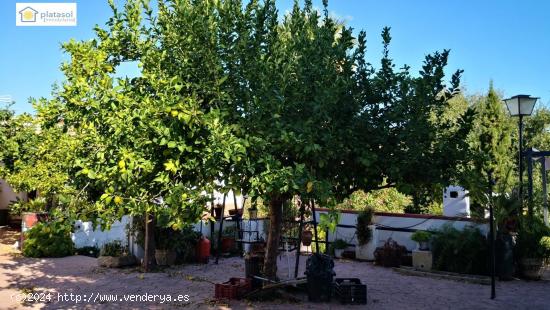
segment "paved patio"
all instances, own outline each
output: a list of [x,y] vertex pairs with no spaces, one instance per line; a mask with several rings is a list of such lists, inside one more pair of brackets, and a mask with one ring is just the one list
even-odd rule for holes
[[[233,301],[229,303],[220,303],[213,300],[214,283],[225,281],[230,277],[244,276],[244,264],[242,258],[233,258],[221,259],[219,266],[212,263],[205,265],[189,265],[168,269],[163,272],[144,274],[135,269],[107,269],[97,267],[96,259],[82,256],[74,256],[62,258],[40,259],[23,258],[12,249],[9,243],[14,240],[7,235],[0,245],[0,309],[180,309],[333,309],[364,308],[364,306],[342,306],[336,302],[315,304],[307,302],[305,294],[294,294],[292,299],[288,298],[278,299],[268,302],[244,301]],[[497,300],[489,300],[490,286],[404,275],[368,263],[343,260],[337,260],[335,270],[338,277],[357,277],[368,285],[368,309],[550,309],[550,281],[546,280],[534,282],[516,281],[497,283]],[[174,299],[178,295],[188,295],[189,301],[167,303],[126,301],[104,302],[76,302],[77,295],[73,295],[73,300],[58,301],[58,293],[65,295],[70,299],[70,293],[77,294],[82,298],[99,294],[140,294],[170,294]],[[23,304],[11,298],[22,293],[47,293],[52,292],[52,302],[28,302]],[[283,255],[279,261],[279,270],[281,278],[286,278],[288,272],[286,259]],[[299,273],[303,275],[306,257],[303,257]]]

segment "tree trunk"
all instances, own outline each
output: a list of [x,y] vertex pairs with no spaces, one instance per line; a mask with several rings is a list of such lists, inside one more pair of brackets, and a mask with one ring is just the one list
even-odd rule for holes
[[269,202],[269,209],[270,221],[268,238],[266,247],[266,251],[264,263],[264,273],[267,278],[274,280],[276,279],[277,271],[277,258],[278,254],[279,242],[281,231],[283,210],[282,208],[283,200],[280,196],[276,195],[272,196]]
[[149,213],[145,213],[145,231],[144,238],[145,236],[144,249],[144,257],[143,261],[142,266],[145,272],[149,272],[154,263],[155,242],[154,241],[154,228],[155,226],[154,221],[154,217]]

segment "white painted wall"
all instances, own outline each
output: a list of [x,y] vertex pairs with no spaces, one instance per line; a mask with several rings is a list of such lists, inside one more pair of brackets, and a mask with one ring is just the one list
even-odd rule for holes
[[123,244],[126,245],[130,244],[130,251],[139,257],[143,257],[143,251],[140,246],[136,244],[131,237],[129,238],[127,231],[127,226],[131,223],[132,219],[130,216],[124,216],[120,221],[116,221],[109,230],[94,229],[91,222],[76,221],[74,225],[75,229],[71,236],[76,248],[79,248],[87,246],[94,246],[100,248],[105,244],[113,241],[118,240]]
[[[420,230],[432,230],[440,228],[445,224],[449,224],[458,229],[462,229],[468,225],[476,226],[486,235],[489,228],[487,223],[477,223],[469,219],[451,218],[436,216],[432,218],[419,218],[414,215],[390,214],[385,213],[374,216],[373,221],[377,229],[372,241],[375,246],[382,246],[387,239],[391,238],[411,251],[416,248],[416,243],[410,239],[412,232],[384,230],[380,228],[404,228]],[[109,231],[94,230],[90,222],[77,221],[75,225],[76,229],[72,236],[76,247],[91,246],[99,247],[108,242],[119,240],[124,244],[130,243],[132,252],[139,258],[143,258],[143,249],[133,242],[132,238],[128,239],[126,227],[131,221],[130,216],[124,216],[120,222],[115,222]],[[355,228],[346,228],[338,227],[335,233],[329,232],[329,243],[341,238],[350,244],[357,245],[357,240]],[[266,224],[263,219],[250,221],[243,220],[243,230],[258,230],[261,238],[267,240]],[[219,228],[219,221],[217,222],[203,222],[201,231],[201,222],[194,224],[195,230],[201,233],[213,242],[211,235],[211,225],[214,225],[216,234]],[[347,225],[356,225],[357,212],[341,212],[340,224]],[[256,234],[244,233],[244,240],[256,240]],[[234,226],[236,222],[224,221],[224,227]],[[316,216],[318,220],[321,214],[328,211],[317,211]],[[311,248],[302,247],[302,251],[311,250]],[[249,246],[245,245],[245,252]]]
[[[444,217],[436,216],[428,219],[424,218],[418,218],[413,215],[409,217],[404,217],[407,215],[397,214],[393,216],[390,214],[374,215],[373,222],[377,228],[377,238],[372,239],[376,246],[382,246],[387,239],[391,238],[401,245],[405,246],[408,250],[412,250],[416,248],[416,243],[410,239],[412,232],[408,232],[385,230],[380,228],[402,228],[420,230],[433,230],[441,228],[444,224],[449,224],[458,229],[462,229],[468,225],[477,226],[486,236],[490,226],[486,223],[478,223],[466,218],[449,219]],[[335,233],[329,233],[329,241],[331,242],[337,239],[342,239],[346,241],[350,244],[357,245],[357,238],[355,232],[355,228],[346,228],[338,227]],[[356,225],[357,213],[346,212],[342,212],[339,224],[348,225]],[[327,213],[327,211],[317,211],[318,214]]]
[[17,198],[22,199],[26,199],[26,193],[15,193],[12,188],[5,180],[1,179],[0,180],[0,209],[7,209],[11,202],[13,202],[17,200]]

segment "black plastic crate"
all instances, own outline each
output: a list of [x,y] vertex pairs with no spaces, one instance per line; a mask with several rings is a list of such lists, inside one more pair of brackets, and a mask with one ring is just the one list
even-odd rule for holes
[[339,301],[343,304],[367,304],[367,288],[366,284],[361,284],[360,279],[356,278],[336,278],[334,284],[334,290],[335,294]]
[[308,301],[313,302],[329,302],[331,301],[333,277],[332,276],[328,277],[319,277],[307,276],[307,283]]

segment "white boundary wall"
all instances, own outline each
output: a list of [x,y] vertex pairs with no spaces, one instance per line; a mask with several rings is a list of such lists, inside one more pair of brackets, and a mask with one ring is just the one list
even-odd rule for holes
[[[373,235],[375,246],[382,246],[387,239],[391,238],[411,251],[416,248],[416,243],[409,238],[415,230],[430,230],[439,229],[444,225],[449,224],[458,229],[462,229],[467,226],[477,226],[486,236],[490,227],[487,222],[477,222],[469,218],[411,214],[376,213],[372,220],[377,229]],[[72,237],[76,247],[93,246],[99,247],[108,242],[119,240],[124,244],[131,243],[131,251],[138,257],[143,257],[143,249],[128,237],[126,227],[131,221],[130,216],[124,216],[121,221],[115,222],[108,231],[94,230],[90,222],[76,221],[75,226],[75,232]],[[337,239],[342,239],[352,245],[357,245],[357,241],[355,225],[358,212],[353,210],[342,210],[339,224],[353,226],[352,228],[338,227],[335,233],[329,232],[328,242],[332,242]],[[250,221],[242,220],[243,229],[251,231],[255,230],[259,231],[259,236],[267,241],[267,232],[264,218]],[[196,231],[200,232],[213,242],[211,235],[211,225],[214,225],[215,235],[219,228],[219,221],[213,223],[203,222],[201,231],[201,223],[196,223],[194,227]],[[256,240],[256,234],[244,233],[244,240]],[[318,209],[315,217],[319,222],[320,214],[329,212],[325,209]],[[224,228],[235,225],[234,221],[224,221]],[[311,251],[310,247],[302,247],[302,251]],[[245,245],[245,252],[249,246]]]
[[[387,239],[391,238],[401,245],[405,246],[409,250],[414,250],[417,244],[409,238],[415,230],[432,230],[441,228],[444,225],[449,224],[458,229],[462,229],[467,226],[474,226],[479,228],[483,234],[487,235],[489,228],[488,223],[484,222],[480,223],[469,218],[461,217],[451,217],[432,215],[406,214],[380,213],[374,213],[373,222],[377,229],[377,233],[373,234],[375,238],[370,242],[374,242],[376,246],[382,246]],[[338,227],[335,233],[329,232],[329,242],[339,239],[343,239],[350,244],[357,245],[357,238],[355,232],[355,228],[348,228]],[[339,224],[346,225],[355,226],[358,212],[353,210],[342,210]],[[321,209],[316,212],[318,220],[320,214],[329,212],[325,209]]]
[[123,244],[127,244],[128,242],[127,225],[131,223],[131,216],[123,216],[122,221],[117,221],[112,224],[110,230],[93,229],[92,222],[84,222],[80,220],[76,221],[74,225],[74,233],[72,233],[72,239],[76,248],[79,248],[87,246],[93,246],[100,247],[106,243],[118,240]]

